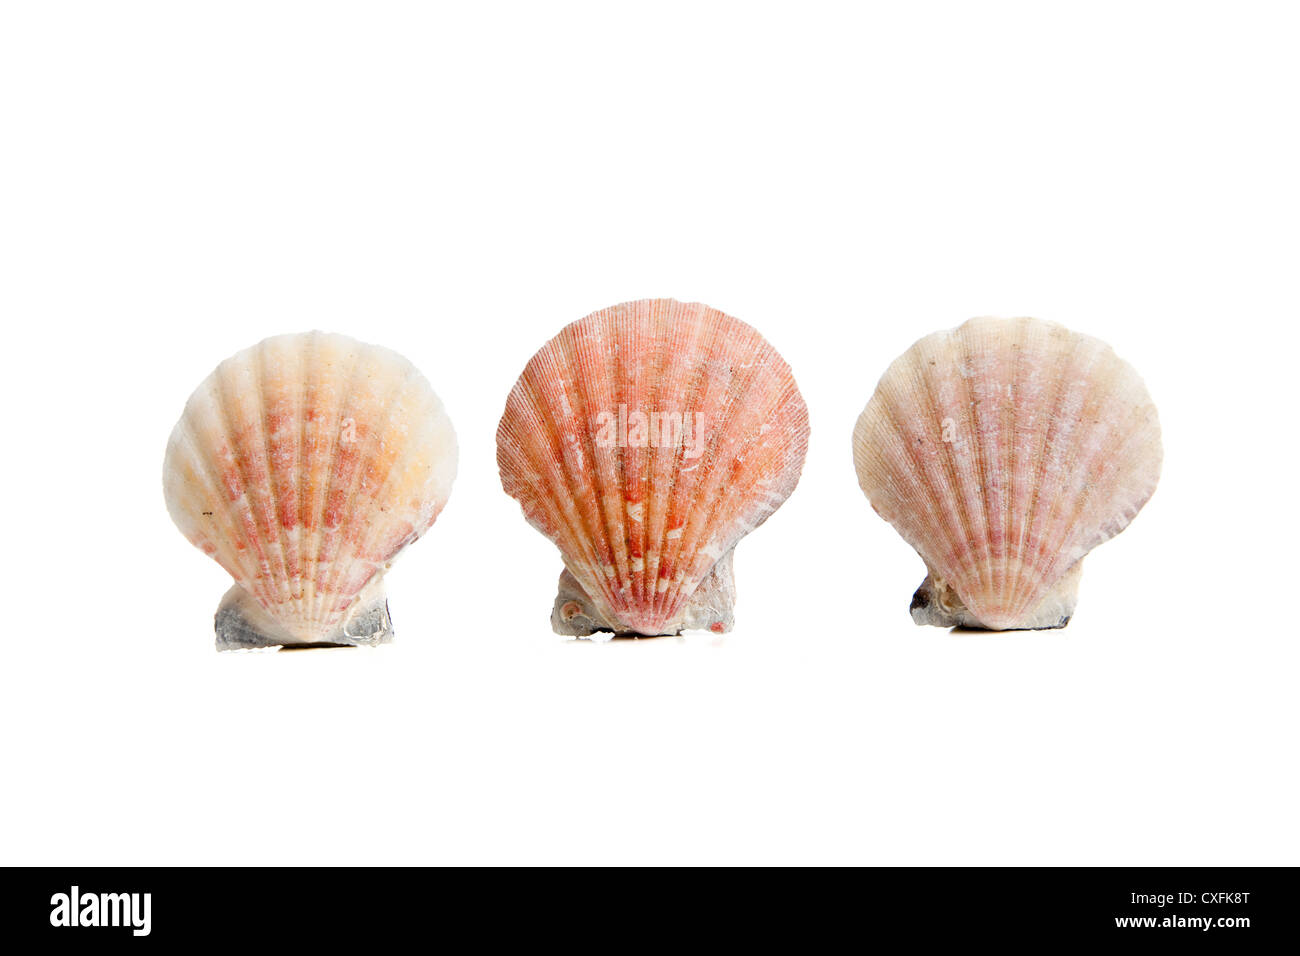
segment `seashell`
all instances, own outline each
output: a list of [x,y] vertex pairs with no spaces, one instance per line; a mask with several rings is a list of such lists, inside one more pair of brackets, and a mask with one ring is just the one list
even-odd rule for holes
[[311,332],[268,339],[225,360],[194,392],[170,437],[164,465],[164,493],[171,518],[190,541],[219,563],[236,581],[218,608],[215,622],[217,649],[310,644],[378,644],[393,636],[381,578],[399,552],[427,530],[446,503],[455,474],[458,451],[452,425],[426,379],[402,355],[340,335]]
[[583,636],[603,631],[631,635],[673,635],[685,629],[731,630],[735,595],[731,553],[740,539],[764,521],[793,491],[803,466],[809,433],[806,407],[786,362],[752,327],[708,306],[659,299],[626,303],[600,311],[567,326],[533,356],[511,392],[497,432],[498,464],[504,490],[519,501],[526,519],[559,547],[565,564],[551,620],[556,633]]
[[921,339],[889,367],[856,424],[853,442],[857,475],[871,504],[923,558],[929,573],[913,598],[910,612],[916,623],[1002,630],[1065,627],[1074,612],[1083,556],[1124,529],[1152,495],[1160,474],[1162,454],[1158,414],[1139,375],[1102,341],[1035,318],[980,318]]

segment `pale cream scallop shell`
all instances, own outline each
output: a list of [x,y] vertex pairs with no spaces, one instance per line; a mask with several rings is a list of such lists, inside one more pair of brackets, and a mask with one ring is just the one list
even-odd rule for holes
[[[564,328],[531,359],[511,393],[497,433],[498,463],[504,489],[520,502],[525,518],[557,545],[566,564],[551,620],[558,633],[584,636],[599,632],[639,635],[675,634],[684,629],[730,630],[733,620],[732,552],[738,541],[779,507],[798,482],[808,443],[807,410],[786,361],[752,327],[702,304],[662,299],[624,303],[595,313]],[[679,442],[662,424],[682,422]],[[650,427],[629,426],[640,412]]]
[[1042,320],[981,318],[921,339],[889,367],[856,424],[852,446],[860,484],[873,506],[920,554],[930,572],[913,599],[912,615],[919,624],[959,625],[999,630],[1065,626],[1074,611],[1082,558],[1093,548],[1122,531],[1152,495],[1160,475],[1162,452],[1158,415],[1141,377],[1103,342]]
[[314,332],[270,338],[223,361],[192,395],[169,440],[164,467],[164,492],[169,513],[185,536],[229,572],[236,582],[218,609],[216,625],[218,648],[313,644],[372,644],[390,639],[391,629],[381,578],[398,553],[428,529],[448,499],[456,470],[457,446],[451,423],[428,382],[409,361],[392,351],[340,335]]

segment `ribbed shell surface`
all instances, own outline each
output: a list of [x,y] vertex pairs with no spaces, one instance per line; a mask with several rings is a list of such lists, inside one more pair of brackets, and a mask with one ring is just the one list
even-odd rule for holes
[[[509,396],[497,435],[499,467],[504,490],[519,501],[528,520],[560,548],[566,565],[610,621],[639,634],[661,634],[720,557],[775,510],[795,488],[805,457],[809,432],[806,408],[787,363],[756,331],[744,323],[705,305],[646,299],[602,310],[566,327],[531,359]],[[682,442],[641,443],[624,423],[638,412],[684,425]]]
[[1014,627],[1086,552],[1123,530],[1153,493],[1160,474],[1162,451],[1157,412],[1139,375],[1103,342],[1041,320],[981,318],[920,340],[889,367],[855,426],[853,445],[859,483],[873,506],[916,549],[936,577],[951,586],[985,627]]
[[188,539],[218,562],[292,636],[308,642],[329,631],[346,613],[364,586],[431,525],[448,498],[456,467],[456,443],[452,426],[428,382],[411,363],[397,353],[338,335],[313,332],[273,337],[222,362],[193,394],[169,441],[164,468],[164,491],[170,515]]

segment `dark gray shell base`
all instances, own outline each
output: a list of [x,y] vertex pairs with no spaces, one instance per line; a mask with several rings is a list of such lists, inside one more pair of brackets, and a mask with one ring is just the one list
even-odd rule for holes
[[972,614],[957,593],[944,582],[936,580],[931,571],[913,595],[909,610],[915,624],[994,631],[1043,630],[1064,628],[1070,622],[1075,609],[1082,565],[1081,561],[1075,564],[1035,607],[1010,626],[991,628]]
[[727,633],[733,628],[735,595],[733,551],[729,551],[720,558],[686,603],[681,613],[658,634],[647,634],[628,629],[621,622],[606,620],[584,588],[567,568],[561,574],[551,617],[552,628],[557,634],[601,640],[616,637],[641,637],[674,636],[685,630],[706,630],[715,634]]
[[375,579],[362,591],[347,618],[333,631],[306,640],[291,634],[269,616],[242,586],[235,585],[225,595],[215,615],[215,646],[218,651],[277,647],[292,648],[356,646],[373,646],[393,640],[393,629],[382,584]]

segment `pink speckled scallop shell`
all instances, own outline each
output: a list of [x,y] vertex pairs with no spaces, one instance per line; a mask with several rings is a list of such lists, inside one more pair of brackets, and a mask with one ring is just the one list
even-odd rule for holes
[[1162,454],[1157,412],[1139,375],[1103,342],[1041,320],[981,318],[921,339],[889,367],[856,424],[852,446],[859,480],[873,507],[920,553],[930,573],[913,600],[912,614],[918,623],[972,626],[998,630],[1065,626],[1073,612],[1083,555],[1124,529],[1153,493],[1160,474]]
[[[561,633],[611,632],[654,635],[701,627],[721,632],[731,627],[731,551],[742,537],[763,522],[794,490],[804,461],[809,433],[806,407],[786,362],[755,330],[737,319],[698,303],[646,299],[602,310],[567,326],[531,359],[509,396],[497,435],[499,469],[504,489],[521,503],[525,518],[559,547],[567,570],[552,622]],[[634,431],[637,413],[683,424],[682,442],[673,444],[660,432],[659,444]]]
[[[456,467],[456,444],[451,424],[427,381],[409,361],[394,352],[337,335],[313,332],[273,337],[226,360],[195,390],[169,440],[164,469],[164,490],[169,513],[186,537],[228,571],[236,583],[218,615],[218,647],[314,643],[372,643],[387,638],[387,616],[379,580],[397,554],[429,528],[448,499]],[[368,607],[375,621],[361,633],[356,615]]]

